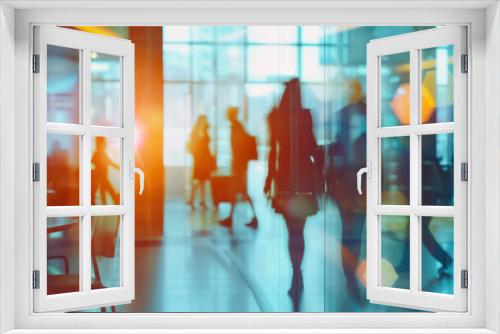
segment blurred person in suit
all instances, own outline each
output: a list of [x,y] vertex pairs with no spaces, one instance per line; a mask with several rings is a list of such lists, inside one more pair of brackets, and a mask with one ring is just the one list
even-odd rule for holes
[[233,223],[232,218],[238,196],[249,203],[253,213],[253,218],[246,226],[257,229],[258,223],[256,213],[252,200],[248,194],[247,189],[247,173],[249,161],[257,158],[257,151],[255,138],[247,133],[243,125],[238,119],[239,108],[235,107],[228,107],[226,115],[231,127],[231,133],[230,137],[231,143],[232,160],[231,167],[231,187],[232,197],[231,208],[229,216],[218,223],[225,227],[232,228]]
[[343,269],[346,280],[346,289],[357,303],[361,304],[365,300],[361,297],[356,273],[360,260],[360,254],[366,214],[366,191],[360,196],[356,190],[356,174],[359,169],[366,166],[366,103],[363,92],[362,84],[357,80],[353,80],[348,83],[348,104],[338,112],[340,125],[334,144],[330,148],[328,153],[329,161],[329,166],[326,170],[329,194],[336,202],[342,222],[342,244],[341,249]]

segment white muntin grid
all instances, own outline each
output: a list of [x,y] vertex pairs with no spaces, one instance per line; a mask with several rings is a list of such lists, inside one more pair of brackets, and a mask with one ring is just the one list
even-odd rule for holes
[[[467,86],[467,74],[461,71],[461,56],[466,54],[465,27],[444,27],[376,40],[369,43],[367,50],[367,99],[368,103],[367,146],[367,161],[371,169],[367,183],[367,218],[368,298],[374,302],[434,311],[466,311],[467,299],[466,290],[460,286],[461,271],[467,269],[467,237],[466,199],[467,183],[461,180],[461,163],[467,162],[466,126]],[[421,102],[422,70],[421,54],[424,49],[453,45],[453,122],[423,124],[420,119]],[[452,295],[422,291],[421,281],[422,273],[422,249],[421,220],[422,216],[429,217],[453,217],[453,231],[454,255],[452,253],[454,272]],[[423,135],[435,135],[439,134],[454,134],[454,162],[453,179],[454,206],[438,206],[422,205],[421,199],[422,187],[422,160],[421,151]],[[381,57],[408,52],[410,61],[410,124],[406,125],[386,127],[381,127],[381,107],[380,100]],[[381,216],[409,216],[410,268],[409,289],[401,289],[381,286],[381,218]],[[382,138],[409,137],[410,196],[408,205],[384,205],[381,200],[381,144]]]
[[[134,45],[127,40],[95,35],[69,29],[49,27],[36,27],[34,39],[34,52],[40,56],[40,71],[34,75],[35,116],[34,123],[35,134],[34,147],[34,161],[40,164],[40,180],[35,184],[34,193],[35,212],[34,217],[34,270],[40,270],[40,289],[34,290],[34,312],[67,311],[128,302],[134,298],[134,186],[133,177],[127,169],[133,168],[134,155],[133,136],[134,126],[133,58]],[[80,291],[47,296],[47,219],[51,217],[79,217],[79,269]],[[47,122],[47,45],[63,47],[78,50],[79,54],[79,124],[72,124]],[[49,134],[77,136],[79,141],[79,206],[47,206],[47,138]],[[98,126],[91,123],[91,59],[94,52],[119,57],[121,66],[120,119],[121,126],[117,127]],[[91,219],[100,216],[117,216],[120,220],[119,229],[120,287],[91,290],[92,265],[91,260]],[[120,138],[120,205],[91,205],[91,169],[92,143],[95,137]]]

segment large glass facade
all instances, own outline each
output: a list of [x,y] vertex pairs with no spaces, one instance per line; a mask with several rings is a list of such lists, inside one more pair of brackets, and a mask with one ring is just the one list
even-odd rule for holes
[[[165,169],[163,235],[154,242],[139,240],[136,247],[136,299],[130,304],[116,307],[119,312],[385,312],[409,310],[373,304],[366,299],[365,198],[356,192],[356,171],[366,164],[366,46],[370,40],[425,29],[429,27],[318,26],[163,26],[161,44],[153,47],[162,49],[163,76],[163,152],[155,152],[162,156]],[[453,221],[434,217],[422,220],[422,230],[428,239],[436,239],[436,247],[425,246],[422,251],[425,276],[422,283],[426,291],[451,293],[453,281],[449,266],[454,248],[452,234]],[[405,287],[409,284],[408,217],[383,216],[381,249],[384,287]],[[446,122],[454,119],[447,58],[453,50],[436,48],[422,54],[428,90],[426,94],[426,122]],[[384,150],[382,198],[388,204],[407,204],[409,194],[408,163],[408,137],[395,137],[380,143]],[[382,88],[384,126],[404,125],[407,120],[408,57],[402,55],[382,62],[387,85]],[[422,156],[422,170],[431,165],[434,175],[447,184],[452,175],[452,138],[437,136],[426,141],[430,154]],[[429,205],[449,205],[453,203],[453,191],[425,175],[421,183],[429,189]],[[114,263],[101,268],[112,268],[102,274],[112,282],[119,265]],[[448,256],[434,257],[437,245]],[[136,45],[136,56],[145,54]],[[136,218],[136,226],[142,224],[140,214]],[[115,149],[110,141],[108,151]],[[114,121],[110,108],[110,123]]]

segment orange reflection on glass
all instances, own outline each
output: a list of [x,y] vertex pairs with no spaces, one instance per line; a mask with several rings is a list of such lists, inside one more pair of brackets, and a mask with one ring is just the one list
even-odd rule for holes
[[115,138],[95,137],[92,146],[92,157],[91,194],[91,201],[92,205],[116,205],[120,204],[120,180],[121,142],[121,138]]
[[47,206],[67,206],[80,204],[79,191],[79,182],[80,178],[79,171],[79,163],[80,157],[79,140],[78,136],[55,134],[48,134],[47,139]]

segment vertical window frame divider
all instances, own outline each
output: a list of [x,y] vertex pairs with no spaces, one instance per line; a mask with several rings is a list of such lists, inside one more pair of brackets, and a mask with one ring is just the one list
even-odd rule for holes
[[84,127],[85,131],[83,135],[82,151],[83,163],[81,164],[83,177],[83,198],[81,199],[85,212],[82,218],[82,227],[81,231],[82,237],[79,241],[83,243],[81,255],[81,260],[82,272],[81,270],[82,290],[86,293],[90,293],[91,289],[91,274],[92,270],[91,263],[91,218],[90,211],[92,205],[91,200],[91,172],[92,138],[90,133],[92,100],[91,102],[91,50],[84,48],[82,54],[83,55],[81,65],[82,69],[81,78],[81,86],[80,90],[82,98],[82,102],[81,109],[82,117],[81,121]]
[[410,246],[410,293],[418,293],[421,284],[420,271],[421,267],[420,250],[421,241],[420,236],[420,219],[414,210],[420,203],[421,184],[419,182],[421,158],[419,154],[420,150],[420,142],[418,134],[415,133],[414,128],[419,123],[420,107],[420,89],[419,84],[420,80],[419,69],[419,50],[415,48],[410,50],[410,108],[410,159],[409,163],[410,173],[410,208],[412,208],[410,216],[409,238]]

